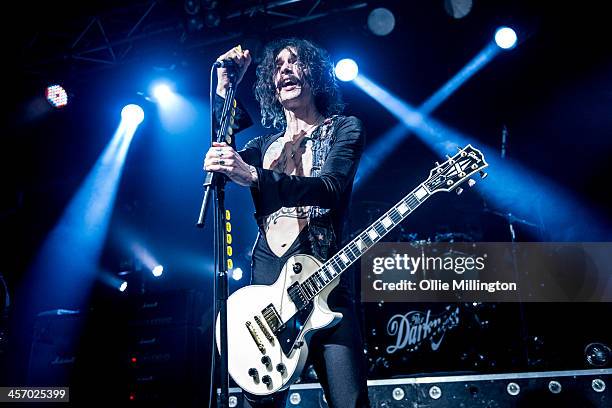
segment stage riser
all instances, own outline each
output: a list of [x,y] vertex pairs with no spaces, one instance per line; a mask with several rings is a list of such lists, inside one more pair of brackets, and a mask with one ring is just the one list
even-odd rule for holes
[[[494,380],[468,380],[469,376],[463,381],[449,381],[444,377],[440,377],[440,382],[436,382],[436,377],[428,377],[425,383],[417,383],[420,379],[392,380],[381,380],[371,381],[368,387],[371,408],[453,408],[457,407],[470,408],[501,408],[506,407],[529,408],[534,407],[559,408],[607,408],[612,406],[612,373],[608,373],[601,375],[583,375],[580,371],[563,373],[555,372],[548,376],[544,373],[539,373],[540,378],[528,378],[535,374],[531,372],[521,379],[515,374],[509,374],[504,378],[497,373]],[[301,384],[294,387],[290,390],[286,408],[323,408],[327,407],[320,384]],[[232,389],[230,396],[230,407],[241,407],[243,397],[238,389]],[[598,388],[601,380],[605,385],[605,389]]]

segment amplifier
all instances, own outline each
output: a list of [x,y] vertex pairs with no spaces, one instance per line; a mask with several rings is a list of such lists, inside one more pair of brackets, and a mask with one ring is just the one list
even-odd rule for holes
[[[367,381],[371,408],[446,408],[453,407],[476,408],[529,408],[533,407],[578,408],[588,407],[597,408],[606,408],[612,406],[612,369],[580,370],[468,375],[445,375],[411,378],[384,379]],[[291,386],[285,408],[328,408],[322,389],[318,383],[312,384],[298,384]],[[231,388],[229,407],[241,407],[243,399],[240,388]]]
[[203,334],[198,328],[190,326],[184,326],[173,328],[142,328],[130,334],[127,349],[127,354],[125,360],[129,366],[129,377],[132,382],[145,384],[150,383],[155,383],[159,385],[184,384],[195,378],[200,378],[208,376],[208,367],[205,363],[209,358],[210,348],[203,349],[204,343]]
[[205,298],[204,293],[193,290],[177,290],[157,293],[152,293],[130,299],[128,310],[129,316],[128,327],[167,326],[181,326],[185,325],[200,326],[210,326],[213,317],[204,318],[208,315],[204,312],[211,307],[210,300]]
[[126,382],[122,394],[122,401],[134,405],[154,405],[168,407],[179,407],[204,406],[207,400],[210,371],[210,327],[212,323],[212,316],[210,312],[210,301],[204,297],[202,293],[192,290],[180,290],[157,293],[152,293],[131,299],[127,319],[128,324],[123,354]]
[[28,384],[32,386],[65,386],[70,382],[77,358],[77,347],[83,325],[81,314],[74,310],[57,309],[39,313],[35,319],[33,340],[31,346],[28,370]]

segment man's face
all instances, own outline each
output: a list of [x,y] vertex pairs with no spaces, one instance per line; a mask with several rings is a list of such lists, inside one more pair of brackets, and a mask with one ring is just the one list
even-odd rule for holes
[[276,56],[276,65],[274,79],[279,100],[285,108],[289,108],[297,104],[308,103],[311,95],[310,88],[305,78],[304,72],[301,65],[299,64],[296,52],[293,48],[285,48]]

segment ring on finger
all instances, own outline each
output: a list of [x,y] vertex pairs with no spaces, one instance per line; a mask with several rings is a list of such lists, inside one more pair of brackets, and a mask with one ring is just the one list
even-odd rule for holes
[[223,160],[219,160],[219,164],[222,165],[226,164],[225,163],[225,161]]

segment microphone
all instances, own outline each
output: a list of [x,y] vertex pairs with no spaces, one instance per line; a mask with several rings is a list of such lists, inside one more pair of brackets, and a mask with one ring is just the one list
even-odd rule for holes
[[230,59],[225,59],[221,60],[218,60],[212,65],[217,68],[237,69],[239,67],[238,66],[234,60]]

